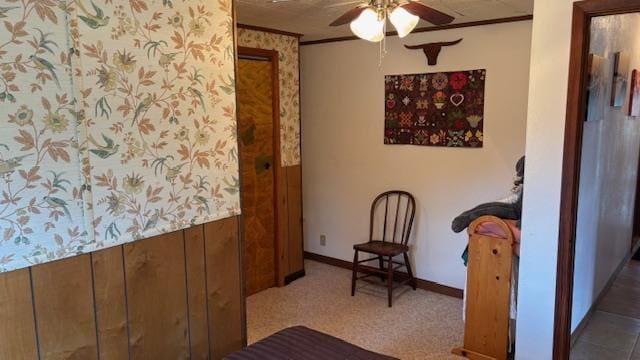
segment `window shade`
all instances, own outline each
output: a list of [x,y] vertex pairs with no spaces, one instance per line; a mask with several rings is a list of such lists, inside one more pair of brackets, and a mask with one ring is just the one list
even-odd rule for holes
[[234,215],[240,212],[235,110],[233,26],[230,1],[100,1],[79,0],[67,3],[46,1],[9,3],[4,25],[8,31],[0,33],[0,99],[2,110],[0,141],[0,271],[6,271],[87,252]]

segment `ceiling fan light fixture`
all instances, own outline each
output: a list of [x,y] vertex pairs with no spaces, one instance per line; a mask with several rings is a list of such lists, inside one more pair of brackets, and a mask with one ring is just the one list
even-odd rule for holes
[[420,19],[419,17],[410,13],[403,8],[398,6],[391,11],[389,15],[389,19],[396,29],[398,34],[398,37],[402,38],[409,34],[417,25]]
[[384,25],[385,19],[378,16],[377,12],[370,8],[367,8],[354,20],[350,24],[350,28],[355,35],[362,39],[373,42],[380,42],[384,37]]

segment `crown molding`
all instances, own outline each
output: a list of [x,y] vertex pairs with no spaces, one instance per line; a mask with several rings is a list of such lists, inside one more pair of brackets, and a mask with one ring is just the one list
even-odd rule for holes
[[[477,21],[436,26],[425,27],[414,29],[411,34],[417,33],[438,31],[461,28],[481,26],[489,25],[525,21],[533,20],[533,15],[523,15],[525,16],[520,16],[501,18],[487,20]],[[339,37],[308,41],[301,41],[300,44],[302,46],[346,41],[359,40],[358,36],[346,36],[344,37]],[[397,36],[397,32],[391,31],[386,33],[386,36]]]

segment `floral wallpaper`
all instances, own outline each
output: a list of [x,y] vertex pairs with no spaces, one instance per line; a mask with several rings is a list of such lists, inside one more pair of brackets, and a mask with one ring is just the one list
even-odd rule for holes
[[0,271],[5,271],[92,250],[95,246],[88,236],[84,221],[78,145],[78,118],[72,88],[71,70],[69,64],[68,15],[57,0],[31,0],[21,1],[3,0],[0,7],[0,16],[3,28],[0,32]]
[[168,0],[2,0],[0,18],[6,31],[0,33],[0,171],[0,272],[83,253],[233,215],[240,213],[235,111],[234,66],[231,0],[202,1]]
[[241,28],[238,28],[238,45],[269,50],[277,50],[279,54],[280,112],[280,123],[281,161],[283,166],[291,166],[300,164],[300,112],[299,89],[299,43],[298,38],[290,36]]
[[91,188],[91,198],[86,200],[94,215],[96,242],[108,245],[121,242],[123,236],[138,239],[239,213],[237,148],[235,114],[233,29],[230,14],[231,0],[204,1],[146,0],[117,0],[92,3],[88,0],[74,0],[71,36],[79,59],[73,73],[83,82],[77,95],[87,134],[83,144],[85,185]]

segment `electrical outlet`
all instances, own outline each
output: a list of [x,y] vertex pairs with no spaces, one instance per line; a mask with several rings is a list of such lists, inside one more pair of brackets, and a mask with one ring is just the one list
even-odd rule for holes
[[320,235],[320,245],[322,246],[326,246],[326,235]]

